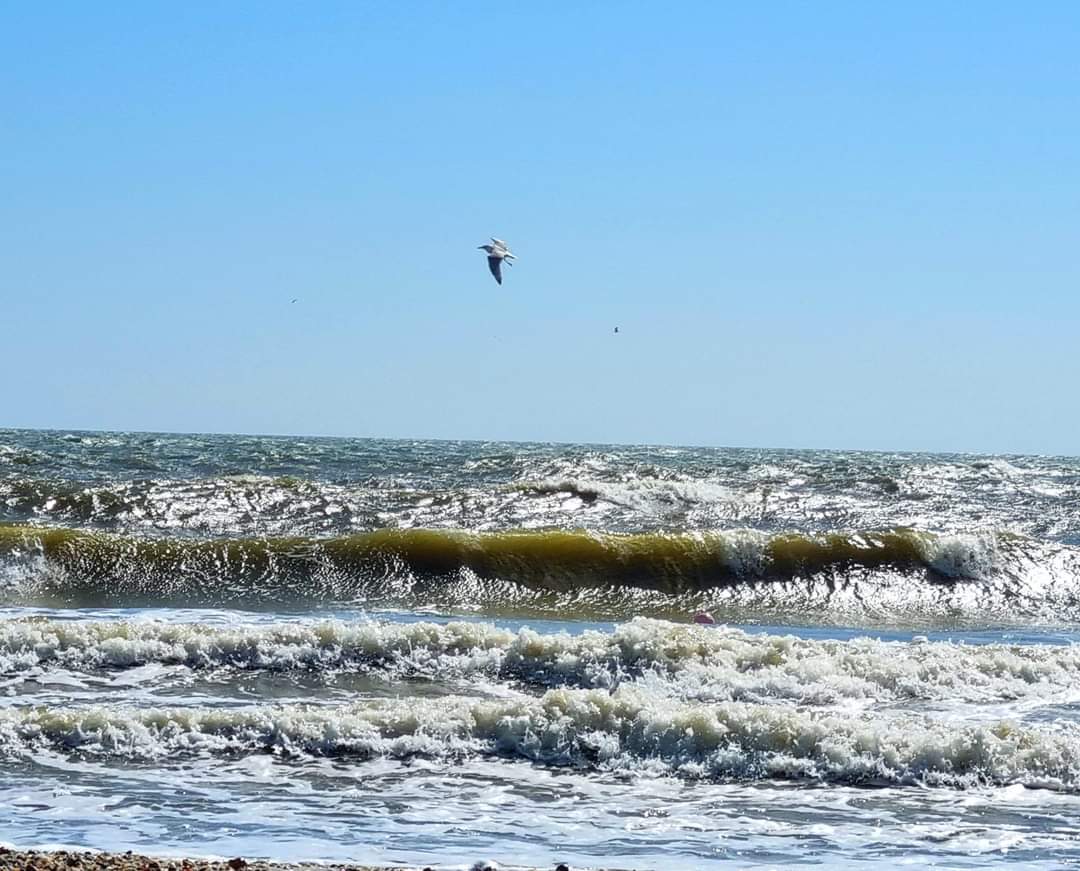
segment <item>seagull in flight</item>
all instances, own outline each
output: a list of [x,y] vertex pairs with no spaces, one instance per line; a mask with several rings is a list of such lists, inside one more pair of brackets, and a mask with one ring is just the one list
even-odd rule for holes
[[515,257],[505,242],[492,236],[491,240],[492,244],[485,244],[477,247],[486,251],[489,268],[498,284],[502,284],[501,266],[504,260],[510,267]]

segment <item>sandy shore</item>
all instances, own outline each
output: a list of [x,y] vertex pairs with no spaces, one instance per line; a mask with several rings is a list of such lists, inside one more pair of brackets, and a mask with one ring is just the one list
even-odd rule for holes
[[[425,866],[384,866],[380,867],[346,864],[288,864],[254,860],[250,862],[239,857],[224,861],[178,858],[156,858],[128,852],[120,854],[99,852],[14,850],[0,847],[0,871],[21,871],[26,868],[41,871],[422,871]],[[505,869],[509,867],[501,864],[492,868]],[[561,864],[556,871],[569,868]],[[553,871],[548,868],[534,871]]]

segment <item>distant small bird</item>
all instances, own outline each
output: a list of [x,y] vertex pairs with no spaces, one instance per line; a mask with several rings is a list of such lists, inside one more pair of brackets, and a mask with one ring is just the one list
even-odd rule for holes
[[298,300],[297,298],[293,298],[291,301],[292,304],[295,304]]
[[617,334],[619,333],[619,327],[617,326],[615,327],[614,328],[614,333]]
[[499,285],[502,284],[501,264],[504,260],[512,267],[515,256],[504,241],[491,237],[492,244],[478,246],[478,248],[486,251],[489,269]]

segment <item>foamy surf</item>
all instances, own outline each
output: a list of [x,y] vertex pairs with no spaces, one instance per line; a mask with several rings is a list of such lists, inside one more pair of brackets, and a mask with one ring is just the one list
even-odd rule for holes
[[910,715],[841,715],[766,704],[736,703],[692,704],[654,696],[646,688],[625,686],[614,690],[551,689],[538,698],[490,701],[455,698],[365,701],[330,709],[301,705],[234,708],[187,708],[0,711],[0,753],[12,759],[45,751],[146,760],[210,753],[229,755],[271,752],[286,755],[410,758],[464,758],[490,755],[520,757],[539,764],[594,769],[616,773],[747,780],[778,778],[876,785],[913,784],[958,787],[1011,784],[1074,791],[1080,786],[1080,728],[1046,730],[1003,723],[965,727]]
[[1080,700],[1080,649],[1072,645],[1025,646],[950,642],[810,639],[720,627],[706,628],[640,618],[609,631],[541,632],[526,627],[513,631],[482,622],[415,623],[326,621],[224,626],[144,620],[74,621],[39,619],[0,620],[0,674],[13,681],[23,672],[64,669],[70,672],[119,671],[151,665],[182,666],[197,671],[302,671],[309,674],[357,671],[440,681],[469,677],[511,681],[526,687],[616,688],[628,681],[648,679],[653,690],[681,700],[780,702],[807,705],[842,705],[852,701],[882,703],[917,700],[977,703],[1031,699],[1057,703]]

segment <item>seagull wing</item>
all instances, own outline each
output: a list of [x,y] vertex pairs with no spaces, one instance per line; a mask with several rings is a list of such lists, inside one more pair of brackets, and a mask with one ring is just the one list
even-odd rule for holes
[[490,271],[499,285],[502,285],[501,267],[502,257],[489,256],[487,259]]
[[504,250],[509,251],[509,248],[506,242],[491,236],[492,241],[497,248]]

